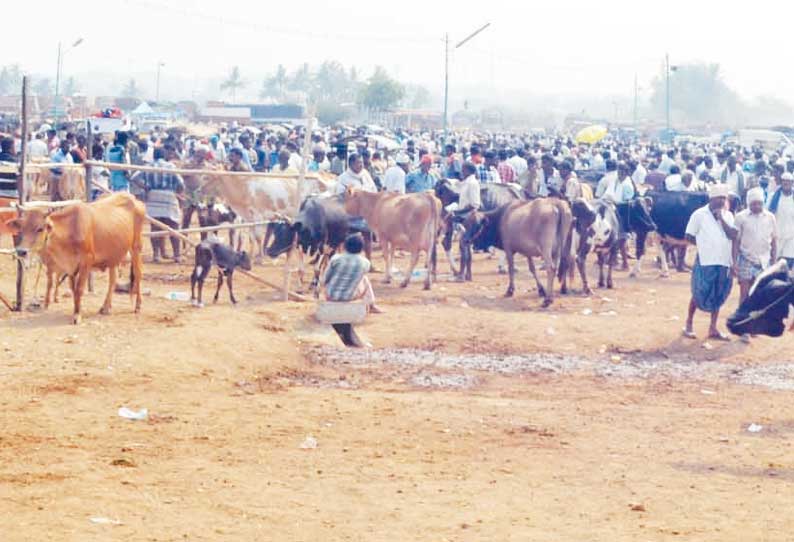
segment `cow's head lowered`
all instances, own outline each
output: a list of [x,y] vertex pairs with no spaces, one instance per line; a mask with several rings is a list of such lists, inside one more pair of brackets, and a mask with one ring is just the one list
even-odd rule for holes
[[296,237],[302,228],[301,222],[295,222],[285,217],[279,217],[280,220],[267,224],[273,239],[269,247],[266,247],[266,254],[271,258],[276,258],[280,255],[287,252],[295,246]]
[[727,326],[730,332],[737,335],[750,334],[765,335],[775,337],[781,336],[785,329],[783,321],[788,315],[790,304],[794,302],[794,281],[785,260],[781,260],[759,275],[750,290],[748,296],[735,312],[727,320]]
[[17,236],[16,251],[20,257],[24,257],[30,252],[35,252],[41,249],[44,245],[47,237],[54,227],[48,211],[34,209],[23,211],[19,217],[10,220],[6,222],[6,226]]

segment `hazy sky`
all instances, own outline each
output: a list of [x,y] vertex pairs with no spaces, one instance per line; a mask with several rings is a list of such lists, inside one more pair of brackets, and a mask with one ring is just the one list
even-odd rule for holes
[[[738,9],[726,2],[672,0],[664,2],[570,0],[566,2],[471,1],[441,2],[406,0],[400,2],[346,1],[341,2],[248,0],[79,0],[71,4],[50,0],[31,2],[8,2],[4,7],[4,48],[0,64],[19,63],[28,71],[55,75],[57,40],[69,43],[82,36],[85,42],[65,56],[64,74],[97,71],[118,73],[120,82],[130,73],[153,73],[158,59],[166,63],[162,77],[201,78],[226,74],[232,65],[239,65],[252,90],[261,87],[261,76],[281,63],[291,68],[307,60],[313,65],[330,58],[357,65],[364,76],[378,63],[405,82],[425,83],[436,94],[443,90],[443,34],[448,31],[452,45],[486,21],[492,26],[451,55],[451,89],[473,84],[495,89],[526,89],[540,94],[565,93],[599,95],[632,93],[635,72],[644,88],[660,69],[667,50],[673,63],[703,60],[721,63],[725,80],[746,98],[767,94],[786,99],[794,93],[794,71],[787,68],[792,32],[791,12],[784,2],[757,0]],[[155,84],[139,81],[144,88]]]

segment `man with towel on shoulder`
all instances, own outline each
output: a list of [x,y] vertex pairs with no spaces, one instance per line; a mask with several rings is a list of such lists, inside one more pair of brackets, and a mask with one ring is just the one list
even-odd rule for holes
[[686,240],[697,246],[697,255],[692,273],[691,284],[692,295],[689,305],[686,323],[683,333],[686,338],[696,338],[693,328],[693,318],[697,308],[711,314],[708,338],[717,340],[728,341],[728,336],[718,331],[717,324],[720,309],[727,299],[732,288],[733,242],[737,239],[738,231],[734,224],[734,216],[726,207],[729,190],[727,184],[714,184],[709,187],[709,203],[692,214],[686,228]]

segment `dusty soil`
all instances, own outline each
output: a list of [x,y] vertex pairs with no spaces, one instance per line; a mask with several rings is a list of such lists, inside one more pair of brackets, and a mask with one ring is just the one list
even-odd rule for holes
[[[241,276],[235,285],[241,305],[232,307],[224,290],[219,304],[199,310],[164,297],[170,291],[188,291],[189,266],[145,264],[143,314],[133,315],[128,297],[116,294],[113,316],[98,316],[106,279],[97,278],[97,293],[88,297],[83,325],[69,325],[70,298],[44,312],[0,313],[0,540],[71,540],[478,541],[606,541],[627,540],[778,541],[794,539],[794,423],[792,337],[717,344],[679,338],[689,291],[687,274],[660,281],[650,268],[637,280],[617,272],[615,290],[559,298],[544,311],[522,265],[516,299],[502,299],[507,279],[496,273],[496,260],[478,255],[473,284],[440,283],[426,293],[417,282],[404,290],[374,282],[386,314],[370,317],[360,330],[375,347],[368,351],[344,352],[331,330],[312,322],[312,303],[282,302],[278,295]],[[5,255],[0,261],[0,292],[13,295],[13,267]],[[116,415],[119,407],[149,408],[147,421],[130,421]],[[280,268],[270,263],[256,272],[280,282]],[[695,331],[705,334],[706,316],[699,314]],[[312,436],[317,448],[300,448]],[[736,306],[736,290],[725,309]]]

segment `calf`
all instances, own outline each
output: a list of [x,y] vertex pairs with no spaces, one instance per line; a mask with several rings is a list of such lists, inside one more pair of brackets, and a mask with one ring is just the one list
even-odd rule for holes
[[[212,202],[207,204],[198,204],[197,209],[198,218],[200,227],[208,227],[217,226],[223,223],[234,223],[237,218],[236,214],[221,203]],[[228,233],[229,235],[229,244],[234,247],[234,230],[230,229]],[[203,242],[207,237],[207,232],[201,232],[201,238]],[[240,250],[239,244],[237,249]]]
[[[232,304],[237,303],[233,293],[232,279],[234,271],[237,267],[249,271],[252,267],[249,255],[245,252],[234,251],[232,247],[221,242],[213,237],[200,243],[195,250],[195,262],[193,271],[191,275],[191,302],[194,306],[203,307],[202,296],[203,284],[213,265],[218,266],[218,280],[213,302],[218,302],[219,293],[225,276]],[[197,298],[195,290],[198,283],[198,294]]]

